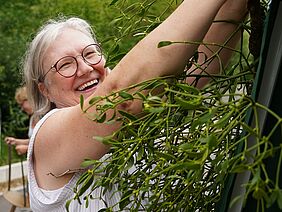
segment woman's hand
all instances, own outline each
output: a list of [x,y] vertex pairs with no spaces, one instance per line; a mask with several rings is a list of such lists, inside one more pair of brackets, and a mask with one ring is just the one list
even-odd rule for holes
[[16,145],[17,142],[16,141],[17,139],[13,137],[7,137],[6,136],[5,141],[7,144]]
[[27,153],[28,147],[28,145],[20,144],[22,145],[18,145],[15,147],[15,151],[16,150],[18,155],[22,155]]
[[16,145],[16,146],[19,145],[28,145],[29,141],[29,139],[18,139],[14,137],[7,137],[6,136],[5,141],[7,144]]

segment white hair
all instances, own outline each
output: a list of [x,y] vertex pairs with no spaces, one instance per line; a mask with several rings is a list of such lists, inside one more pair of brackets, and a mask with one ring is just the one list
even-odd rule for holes
[[61,17],[56,20],[52,19],[40,28],[38,32],[30,44],[26,52],[23,62],[23,66],[24,80],[28,91],[29,97],[28,97],[34,111],[34,115],[38,117],[38,118],[46,113],[51,110],[54,105],[39,91],[38,84],[44,73],[43,68],[43,60],[47,49],[63,30],[64,29],[69,28],[77,30],[83,33],[93,40],[94,43],[97,43],[95,35],[89,23],[82,19],[75,17],[69,18]]

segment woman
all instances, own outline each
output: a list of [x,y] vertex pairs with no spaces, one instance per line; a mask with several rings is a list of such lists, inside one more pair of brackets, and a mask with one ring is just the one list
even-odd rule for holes
[[30,116],[29,123],[28,133],[28,137],[27,139],[23,139],[12,137],[7,137],[5,138],[5,142],[8,144],[15,145],[15,150],[17,151],[18,155],[22,155],[27,153],[29,139],[31,136],[36,123],[36,122],[33,117],[33,110],[27,98],[27,93],[26,88],[24,85],[23,87],[19,87],[16,91],[15,95],[15,99],[18,104],[21,108],[21,110],[25,112],[26,114]]
[[[51,111],[41,119],[36,126],[30,142],[28,155],[29,167],[29,176],[31,208],[35,211],[65,211],[65,202],[73,196],[72,189],[76,181],[83,172],[79,170],[81,162],[86,158],[100,159],[109,151],[109,146],[93,140],[93,136],[109,136],[121,126],[117,122],[110,125],[93,122],[82,113],[79,103],[80,95],[83,95],[85,100],[84,104],[87,108],[90,99],[96,96],[103,96],[136,83],[159,76],[177,75],[183,72],[187,60],[197,49],[197,45],[173,45],[161,48],[157,48],[158,43],[163,40],[180,41],[201,41],[205,37],[206,41],[211,42],[224,43],[237,26],[225,23],[211,25],[214,19],[223,19],[242,20],[246,11],[246,0],[208,0],[204,1],[192,0],[185,0],[164,22],[135,46],[118,64],[108,75],[108,69],[104,67],[105,59],[101,56],[100,49],[87,23],[80,19],[74,18],[56,23],[52,22],[43,27],[33,40],[27,53],[24,69],[27,86],[32,93],[31,99],[37,115],[44,114],[54,106],[58,108]],[[90,201],[88,211],[97,211],[102,208],[113,206],[118,202],[119,196],[115,191],[102,194],[95,190],[92,195],[97,199]],[[121,106],[123,110],[135,114],[141,112],[142,108],[140,102],[132,101]],[[84,204],[80,205],[76,202],[71,202],[70,211],[86,211]],[[221,51],[222,59],[227,61],[231,52]],[[200,47],[207,55],[211,55],[215,49]],[[215,62],[209,69],[213,71],[219,65]],[[233,47],[238,39],[232,39],[229,44]],[[89,112],[95,113],[95,107],[92,107]],[[108,117],[111,117],[112,111],[108,111]],[[119,210],[116,205],[113,210]],[[221,34],[217,33],[220,28]]]

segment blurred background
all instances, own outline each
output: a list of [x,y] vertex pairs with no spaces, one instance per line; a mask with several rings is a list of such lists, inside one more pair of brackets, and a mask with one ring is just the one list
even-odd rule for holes
[[[63,1],[55,0],[14,0],[12,1],[0,0],[0,65],[0,106],[1,112],[0,117],[1,134],[0,165],[7,164],[7,145],[2,141],[6,135],[13,136],[20,138],[27,136],[28,124],[28,118],[26,114],[21,111],[14,98],[16,89],[22,85],[22,70],[21,61],[27,46],[40,26],[49,19],[62,15],[67,16],[76,16],[88,20],[93,27],[99,41],[102,45],[109,66],[113,67],[135,43],[161,22],[167,13],[171,11],[178,1],[173,4],[165,1],[155,1],[152,4],[147,1],[121,0],[120,1],[106,0],[67,0]],[[13,162],[19,161],[17,154],[13,150]],[[145,13],[147,17],[143,17]]]

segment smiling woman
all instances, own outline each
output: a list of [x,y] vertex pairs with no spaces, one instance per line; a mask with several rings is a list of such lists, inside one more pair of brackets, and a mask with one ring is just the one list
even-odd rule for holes
[[[245,17],[246,9],[246,0],[210,0],[205,2],[196,0],[185,0],[179,6],[165,21],[136,45],[114,68],[110,74],[93,33],[88,23],[82,19],[76,18],[65,19],[49,22],[38,32],[27,51],[24,69],[26,83],[31,94],[30,99],[33,105],[37,116],[45,115],[36,126],[30,142],[28,155],[29,169],[28,175],[29,179],[31,207],[33,211],[64,211],[66,201],[72,197],[72,189],[75,185],[77,179],[87,173],[87,169],[81,169],[80,165],[85,158],[89,158],[103,161],[111,147],[93,139],[93,136],[108,136],[120,128],[120,122],[116,121],[109,124],[94,122],[82,112],[79,103],[82,95],[84,100],[83,104],[88,108],[92,99],[98,96],[104,96],[113,92],[152,78],[170,75],[179,76],[185,69],[187,58],[191,57],[197,49],[199,45],[172,45],[161,48],[157,48],[159,42],[165,40],[179,40],[200,41],[206,39],[215,42],[224,43],[235,30],[237,25],[224,24],[212,25],[214,18],[228,18],[240,21]],[[117,187],[113,186],[110,190],[104,192],[99,188],[92,192],[92,200],[88,203],[89,209],[77,202],[71,202],[70,211],[97,211],[106,207],[119,210],[118,204],[120,197]],[[142,106],[140,101],[129,101],[122,105],[120,109],[136,114],[142,113]],[[230,58],[230,52],[222,51],[223,65]],[[94,177],[90,177],[87,181],[89,193],[91,190],[91,185],[95,183]],[[237,43],[239,36],[235,36],[233,40],[228,39],[232,47]],[[207,55],[211,53],[209,48],[200,47]],[[95,105],[88,110],[93,114],[97,114]],[[222,30],[220,36],[214,36],[220,26]],[[209,71],[219,70],[215,63]],[[106,113],[111,117],[115,112],[111,110]],[[231,5],[234,13],[229,13]],[[52,105],[57,108],[52,110]]]

